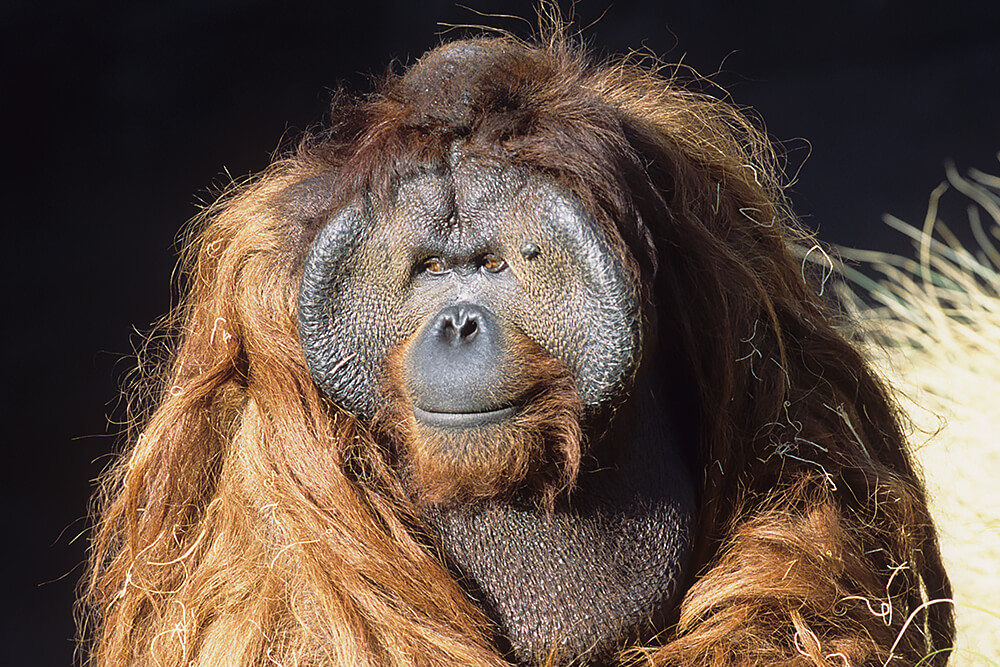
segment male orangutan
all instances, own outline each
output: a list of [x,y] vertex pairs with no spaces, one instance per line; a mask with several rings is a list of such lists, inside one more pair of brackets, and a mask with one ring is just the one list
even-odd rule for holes
[[187,293],[176,315],[178,333],[156,408],[106,484],[87,595],[89,650],[93,665],[369,665],[889,665],[943,664],[953,636],[948,588],[921,483],[908,456],[893,402],[862,358],[834,329],[834,314],[806,281],[793,248],[812,245],[785,204],[767,140],[734,109],[627,61],[598,66],[564,39],[540,45],[486,38],[443,45],[364,101],[336,103],[330,128],[208,211],[186,257]]

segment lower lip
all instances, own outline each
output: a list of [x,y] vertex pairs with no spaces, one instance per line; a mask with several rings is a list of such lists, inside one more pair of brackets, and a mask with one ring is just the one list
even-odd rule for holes
[[460,428],[475,427],[497,423],[505,420],[513,415],[517,411],[514,406],[484,412],[462,413],[435,412],[424,410],[414,405],[413,412],[416,420],[423,425],[442,428]]

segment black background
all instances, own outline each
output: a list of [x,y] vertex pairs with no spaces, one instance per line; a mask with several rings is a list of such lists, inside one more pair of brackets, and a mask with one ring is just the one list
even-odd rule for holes
[[[445,0],[419,3],[183,0],[166,3],[40,2],[2,6],[0,17],[3,217],[3,346],[2,555],[5,575],[0,580],[0,663],[7,665],[69,665],[73,657],[72,601],[86,551],[87,505],[94,479],[116,449],[122,378],[135,364],[132,345],[169,306],[178,231],[223,184],[266,167],[274,150],[323,120],[334,87],[368,90],[370,76],[413,60],[443,38],[464,34],[441,24],[490,24],[527,36],[534,21],[531,2],[463,1],[480,12],[522,15],[530,22],[485,17]],[[581,0],[575,20],[599,55],[643,48],[671,62],[682,61],[727,88],[736,104],[752,107],[787,150],[791,173],[802,167],[791,193],[798,209],[826,241],[907,252],[907,244],[879,222],[884,211],[914,222],[921,221],[928,193],[941,179],[944,159],[996,173],[1000,136],[1000,2],[917,3],[904,0],[809,2],[692,0],[634,3]]]

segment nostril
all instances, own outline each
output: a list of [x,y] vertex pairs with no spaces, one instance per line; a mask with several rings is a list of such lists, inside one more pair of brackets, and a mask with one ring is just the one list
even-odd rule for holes
[[470,316],[464,322],[459,329],[459,338],[464,339],[470,342],[474,339],[478,331],[478,325],[477,318]]
[[437,336],[440,341],[451,346],[458,346],[471,343],[476,339],[480,329],[479,315],[475,311],[471,311],[464,308],[458,308],[442,313],[436,323]]

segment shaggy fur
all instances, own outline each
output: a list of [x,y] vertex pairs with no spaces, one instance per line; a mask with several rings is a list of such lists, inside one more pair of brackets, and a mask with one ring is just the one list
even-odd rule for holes
[[[387,192],[398,179],[442,158],[459,137],[474,151],[541,172],[576,194],[613,235],[658,314],[659,353],[684,367],[697,386],[699,510],[691,576],[675,619],[649,646],[623,647],[621,661],[655,665],[903,665],[944,664],[953,634],[950,605],[933,603],[950,595],[921,481],[907,452],[893,402],[857,351],[834,330],[835,317],[806,282],[792,246],[812,246],[784,202],[772,152],[764,137],[735,110],[628,60],[597,66],[564,38],[530,46],[505,38],[476,41],[502,64],[479,77],[476,97],[459,99],[447,85],[429,91],[392,76],[370,100],[336,103],[330,129],[209,210],[186,255],[187,295],[175,314],[176,344],[152,413],[126,455],[105,480],[86,599],[92,665],[503,665],[486,619],[442,562],[419,510],[402,485],[395,447],[381,430],[327,404],[308,375],[296,329],[296,298],[304,251],[324,219],[360,191]],[[409,438],[406,450],[419,470],[424,442]]]

